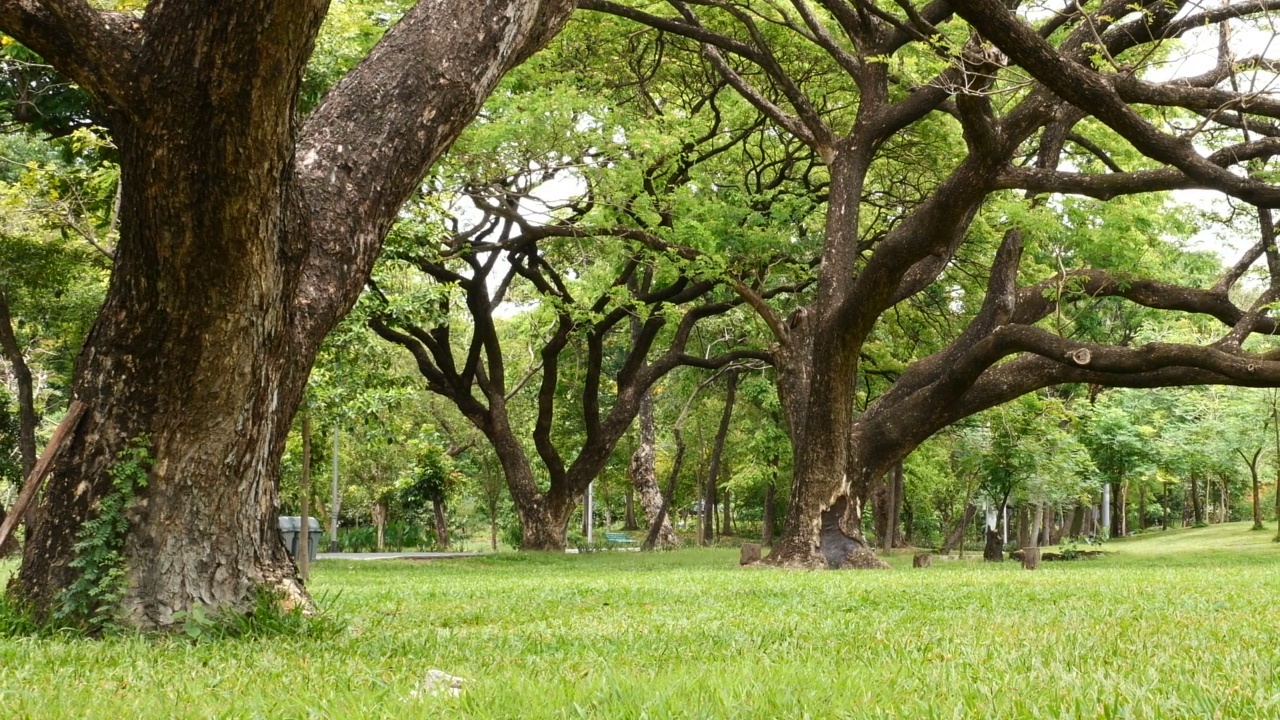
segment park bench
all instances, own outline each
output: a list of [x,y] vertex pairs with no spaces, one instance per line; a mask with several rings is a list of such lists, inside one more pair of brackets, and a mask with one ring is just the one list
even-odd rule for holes
[[606,543],[612,545],[632,545],[636,544],[636,541],[630,538],[627,534],[620,532],[605,532],[604,534]]

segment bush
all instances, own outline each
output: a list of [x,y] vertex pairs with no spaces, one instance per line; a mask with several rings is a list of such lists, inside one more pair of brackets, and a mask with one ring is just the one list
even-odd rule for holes
[[502,526],[500,532],[500,540],[514,549],[519,550],[521,547],[523,538],[521,526],[517,523],[506,524]]

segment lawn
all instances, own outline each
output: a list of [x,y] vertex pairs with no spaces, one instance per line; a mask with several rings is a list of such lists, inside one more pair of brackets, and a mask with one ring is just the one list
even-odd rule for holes
[[[1195,530],[1172,531],[1111,543],[1106,559],[1046,564],[1032,573],[1012,563],[940,562],[928,570],[910,570],[908,556],[893,558],[894,571],[804,572],[737,568],[735,551],[693,550],[653,555],[623,552],[555,557],[509,555],[427,563],[330,561],[316,565],[313,587],[345,629],[327,638],[284,637],[196,642],[180,639],[0,638],[0,718],[318,717],[323,718],[507,717],[676,718],[1096,718],[1280,718],[1280,626],[1275,620],[1280,591],[1280,547],[1270,541],[1275,531],[1250,532],[1246,523]],[[431,667],[470,679],[460,698],[413,695]]]

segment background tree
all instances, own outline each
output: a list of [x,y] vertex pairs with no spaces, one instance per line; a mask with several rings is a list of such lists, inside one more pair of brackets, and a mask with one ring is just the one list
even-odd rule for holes
[[[1267,61],[1236,56],[1226,40],[1216,68],[1204,75],[1156,84],[1135,71],[1164,53],[1165,42],[1199,28],[1265,12],[1263,5],[1247,3],[1206,10],[1153,2],[1128,15],[1110,6],[1034,16],[1033,25],[1002,4],[983,0],[917,5],[849,1],[723,4],[668,2],[662,5],[585,0],[580,5],[697,41],[708,64],[780,129],[820,155],[829,180],[817,283],[808,306],[788,317],[763,302],[751,301],[776,338],[774,360],[795,451],[795,474],[786,532],[770,556],[771,563],[837,567],[869,563],[854,498],[928,437],[952,422],[1038,389],[1065,383],[1144,387],[1211,382],[1262,386],[1280,381],[1280,363],[1245,346],[1250,336],[1275,330],[1266,303],[1238,306],[1228,294],[1243,273],[1275,243],[1268,212],[1262,212],[1260,240],[1233,269],[1214,281],[1125,263],[1120,236],[1175,253],[1158,196],[1126,201],[1123,196],[1200,186],[1269,208],[1280,195],[1262,176],[1242,177],[1230,168],[1273,154],[1269,106],[1244,89],[1268,68]],[[948,279],[967,249],[987,258],[980,290],[955,303],[971,309],[968,322],[938,351],[912,363],[856,418],[854,384],[867,343],[887,312]],[[1226,334],[1209,344],[1099,342],[1056,320],[1105,296],[1140,306],[1204,314],[1227,326]],[[915,175],[916,182],[886,185],[896,150],[932,140],[931,147],[952,147]],[[1039,266],[1031,250],[1056,237],[1070,240],[1058,266]],[[1091,197],[1059,204],[1009,198],[1010,189]],[[1162,109],[1145,117],[1131,106],[1140,102]],[[1176,119],[1189,113],[1210,118],[1185,125]],[[1194,144],[1202,140],[1223,149],[1203,152]]]

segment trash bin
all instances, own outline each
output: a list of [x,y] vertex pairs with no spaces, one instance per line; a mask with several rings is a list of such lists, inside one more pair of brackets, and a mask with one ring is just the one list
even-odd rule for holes
[[[299,544],[299,537],[302,533],[301,516],[279,516],[278,521],[286,549],[291,557],[296,558]],[[309,532],[308,553],[310,561],[316,560],[317,548],[323,533],[320,523],[317,518],[309,518]]]

